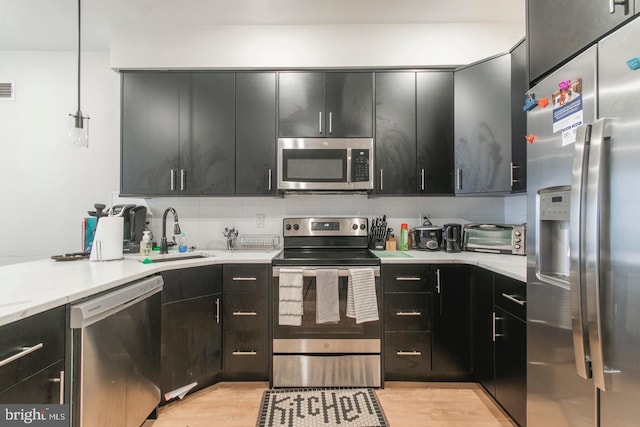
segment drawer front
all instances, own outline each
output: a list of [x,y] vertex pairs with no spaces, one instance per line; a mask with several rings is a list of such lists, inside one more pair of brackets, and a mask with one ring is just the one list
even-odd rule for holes
[[0,367],[0,391],[19,382],[59,360],[64,358],[65,354],[66,314],[66,308],[62,306],[0,327],[0,361],[12,360]]
[[231,380],[268,380],[268,357],[269,353],[268,340],[268,333],[264,332],[234,332],[228,331],[224,332],[223,351],[223,369],[225,378]]
[[225,264],[223,271],[224,292],[260,293],[260,294],[268,295],[268,286],[271,274],[270,265],[260,264]]
[[385,309],[384,325],[385,331],[431,331],[431,315],[430,311],[431,303],[431,294],[427,293],[387,293],[385,297],[384,305]]
[[430,292],[430,267],[417,264],[404,264],[402,265],[383,265],[382,269],[383,273],[383,278],[384,292]]
[[421,380],[428,379],[431,371],[431,335],[427,332],[385,332],[385,351],[384,355],[385,365],[385,380]]
[[222,292],[222,266],[218,265],[214,265],[167,271],[162,273],[164,284],[162,295],[162,304],[166,303],[200,297],[214,294]]
[[233,331],[268,331],[268,303],[266,300],[266,295],[260,294],[226,293],[224,298],[223,309],[223,322],[224,330]]
[[526,284],[523,282],[497,274],[494,274],[494,297],[495,305],[502,308],[506,311],[521,319],[526,321]]
[[61,404],[64,397],[64,359],[55,363],[14,385],[0,392],[0,404]]

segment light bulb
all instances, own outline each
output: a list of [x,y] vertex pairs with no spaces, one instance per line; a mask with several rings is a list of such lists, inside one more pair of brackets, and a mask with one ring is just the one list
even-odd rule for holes
[[89,122],[88,117],[82,117],[79,111],[77,116],[70,115],[70,121],[68,134],[69,140],[74,146],[88,147],[89,127]]

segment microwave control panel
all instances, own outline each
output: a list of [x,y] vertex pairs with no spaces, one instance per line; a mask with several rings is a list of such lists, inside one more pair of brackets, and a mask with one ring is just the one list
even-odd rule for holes
[[370,154],[368,149],[353,149],[351,155],[352,153],[352,182],[366,182],[370,180],[369,173],[369,154]]

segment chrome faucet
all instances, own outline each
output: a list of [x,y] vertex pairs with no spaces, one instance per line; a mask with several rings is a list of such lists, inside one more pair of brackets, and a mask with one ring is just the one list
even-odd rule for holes
[[171,211],[174,219],[174,235],[178,235],[181,234],[180,225],[179,227],[177,211],[172,207],[168,207],[163,213],[162,224],[162,233],[160,250],[160,254],[168,254],[168,247],[166,235],[166,224],[167,214]]

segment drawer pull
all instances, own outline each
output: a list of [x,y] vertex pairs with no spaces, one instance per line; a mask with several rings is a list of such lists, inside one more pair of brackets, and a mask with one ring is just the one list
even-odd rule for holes
[[0,362],[0,367],[4,366],[31,353],[43,348],[43,343],[40,343],[36,345],[31,347],[25,347],[21,348],[22,351],[1,361]]
[[233,354],[231,355],[240,356],[255,355],[258,353],[255,351],[235,351],[231,353]]
[[399,281],[422,281],[422,278],[418,277],[396,277],[396,280]]
[[396,315],[399,316],[421,316],[422,314],[423,313],[419,312],[413,311],[415,312],[397,312]]
[[233,316],[257,316],[257,312],[254,311],[252,312],[237,311],[232,313]]
[[53,378],[48,380],[53,383],[58,383],[59,387],[59,402],[60,404],[64,404],[64,371],[60,371],[59,374],[59,378]]
[[420,356],[423,354],[419,351],[397,351],[397,355],[400,356]]
[[526,300],[522,300],[517,298],[516,299],[517,295],[511,295],[504,293],[502,293],[502,296],[509,300],[518,304],[521,306],[523,306],[526,304]]
[[257,281],[257,278],[255,277],[233,277],[232,280],[235,281]]

